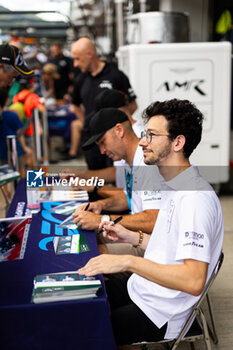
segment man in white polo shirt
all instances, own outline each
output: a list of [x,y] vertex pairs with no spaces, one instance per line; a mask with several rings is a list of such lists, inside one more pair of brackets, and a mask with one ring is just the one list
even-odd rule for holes
[[107,281],[106,287],[111,309],[111,316],[114,333],[117,345],[128,344],[139,341],[154,341],[177,337],[210,276],[221,252],[224,232],[222,210],[218,199],[212,188],[200,175],[197,168],[190,165],[189,157],[200,141],[201,137],[203,116],[199,110],[187,100],[173,100],[162,102],[155,102],[146,109],[144,115],[147,121],[146,132],[140,142],[144,155],[145,164],[157,164],[160,172],[164,179],[162,186],[162,201],[160,211],[153,231],[151,235],[146,234],[141,231],[135,232],[126,229],[119,224],[111,226],[101,223],[105,230],[103,235],[117,242],[126,241],[145,249],[145,258],[127,255],[103,255],[93,258],[82,268],[78,272],[87,276],[91,276],[100,273],[115,273],[129,271],[133,273],[128,280],[124,279]]

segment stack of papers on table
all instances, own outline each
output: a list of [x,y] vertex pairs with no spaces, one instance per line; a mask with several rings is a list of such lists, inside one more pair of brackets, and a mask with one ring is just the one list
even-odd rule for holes
[[87,191],[84,190],[68,189],[66,190],[53,191],[53,201],[69,201],[73,200],[88,201],[89,199]]
[[59,301],[73,300],[80,299],[88,299],[96,297],[96,293],[101,286],[101,282],[97,276],[89,277],[83,276],[74,271],[69,272],[53,273],[41,275],[37,275],[34,280],[34,285],[32,297],[32,303],[39,303]]
[[88,192],[85,190],[78,190],[74,188],[70,187],[66,187],[65,189],[60,186],[60,187],[56,186],[56,188],[46,187],[42,187],[38,190],[40,190],[40,201],[42,202],[61,201],[65,202],[66,201],[77,201],[84,202],[89,200]]

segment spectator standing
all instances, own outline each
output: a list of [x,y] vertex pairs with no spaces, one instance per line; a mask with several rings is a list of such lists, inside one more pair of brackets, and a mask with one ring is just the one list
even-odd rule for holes
[[45,99],[45,103],[48,104],[53,100],[54,105],[55,103],[56,96],[55,89],[55,81],[58,79],[60,79],[60,75],[59,75],[57,66],[55,64],[51,63],[48,63],[44,65],[42,69],[42,95]]
[[0,164],[4,164],[7,163],[8,156],[7,151],[7,136],[12,135],[17,135],[18,137],[17,145],[17,149],[19,160],[19,170],[22,177],[25,177],[25,168],[22,157],[23,152],[27,155],[32,155],[32,151],[26,144],[25,140],[24,135],[20,135],[20,131],[23,126],[23,124],[16,113],[13,112],[6,109],[8,97],[8,92],[6,87],[1,87],[0,90]]
[[[34,148],[33,137],[34,133],[34,129],[32,121],[32,114],[34,109],[37,108],[42,114],[45,110],[45,105],[41,102],[40,98],[37,94],[33,93],[35,88],[33,79],[29,80],[23,78],[20,80],[21,90],[18,94],[14,96],[13,101],[13,105],[16,103],[22,103],[23,105],[27,120],[26,122],[28,126],[25,132],[25,136],[26,142],[29,147],[33,149]],[[28,165],[32,168],[35,164],[35,159],[33,154],[28,161]]]
[[58,73],[60,77],[56,79],[54,84],[56,99],[63,99],[65,95],[69,94],[72,92],[73,82],[73,62],[71,58],[64,55],[62,49],[62,47],[60,43],[56,42],[57,43],[53,43],[50,47],[50,55],[49,62],[47,63],[52,63],[56,65],[58,69]]
[[[1,105],[2,103],[1,111],[2,115],[1,130],[1,136],[0,136],[2,144],[1,150],[2,152],[1,156],[2,162],[6,162],[6,153],[3,148],[6,147],[6,136],[10,134],[16,135],[16,133],[22,126],[21,122],[18,117],[15,113],[9,111],[3,112],[3,107],[6,103],[5,98],[5,93],[11,86],[13,81],[16,77],[20,75],[28,78],[33,77],[34,71],[28,67],[23,58],[21,51],[14,45],[5,44],[0,46],[0,88],[2,89],[0,93]],[[31,153],[31,152],[25,143],[24,137],[19,137],[22,147],[27,155]],[[19,156],[22,154],[22,150],[19,144],[18,145]]]
[[[84,121],[84,116],[90,116],[90,113],[94,111],[94,101],[96,96],[103,88],[114,89],[121,91],[128,96],[128,105],[131,115],[137,109],[136,96],[125,74],[119,70],[115,65],[104,61],[99,58],[95,45],[90,39],[83,37],[72,44],[71,50],[74,63],[74,67],[80,68],[81,72],[77,77],[74,84],[74,90],[72,102],[74,111],[80,120]],[[84,152],[89,169],[100,169],[113,164],[105,155],[101,155],[96,145],[89,150]]]
[[38,45],[34,45],[36,46],[28,46],[24,47],[24,51],[23,52],[25,61],[26,61],[29,66],[33,68],[34,72],[34,76],[35,92],[37,95],[42,96],[42,77],[41,70],[43,65],[45,65],[48,59],[46,55],[42,52],[40,50]]
[[[1,110],[1,115],[0,140],[2,144],[0,148],[1,150],[1,162],[6,163],[6,153],[3,148],[6,147],[6,136],[10,134],[15,135],[22,125],[18,117],[15,113],[9,111],[3,112],[3,107],[6,102],[4,97],[6,93],[12,84],[13,80],[19,75],[30,78],[34,73],[34,71],[28,67],[24,60],[21,52],[15,45],[4,44],[0,46],[0,88]],[[30,154],[31,150],[27,146],[25,143],[24,137],[19,137],[22,147],[26,154]],[[19,144],[18,145],[19,155],[22,154],[22,150]],[[21,166],[21,160],[20,163]]]
[[50,128],[55,128],[60,129],[61,134],[65,140],[66,146],[66,151],[65,158],[62,156],[65,160],[69,159],[73,159],[77,158],[78,147],[81,139],[81,125],[79,128],[79,120],[76,119],[76,115],[70,111],[70,103],[64,99],[54,100],[54,104],[48,104],[48,102],[51,98],[45,102],[47,105],[48,124]]

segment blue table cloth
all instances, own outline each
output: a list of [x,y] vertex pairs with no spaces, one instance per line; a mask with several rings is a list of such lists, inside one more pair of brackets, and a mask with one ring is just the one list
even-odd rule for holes
[[[73,234],[67,230],[58,230],[57,226],[66,216],[54,214],[47,210],[54,204],[44,203],[41,212],[32,217],[25,255],[24,259],[5,262],[0,262],[0,350],[7,350],[74,350],[112,350],[116,349],[110,321],[110,311],[102,276],[100,276],[103,286],[99,292],[98,297],[90,300],[80,300],[39,304],[31,303],[34,276],[38,274],[56,272],[76,270],[87,262],[92,257],[98,255],[95,233],[83,230],[91,250],[85,253],[73,254],[55,255],[51,236]],[[26,200],[25,181],[21,180],[17,187],[16,192],[7,216],[24,215],[26,208]]]

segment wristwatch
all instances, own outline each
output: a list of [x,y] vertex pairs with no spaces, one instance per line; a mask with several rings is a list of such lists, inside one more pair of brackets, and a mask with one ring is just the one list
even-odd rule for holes
[[101,223],[104,221],[111,221],[110,216],[111,215],[103,215],[101,218]]

